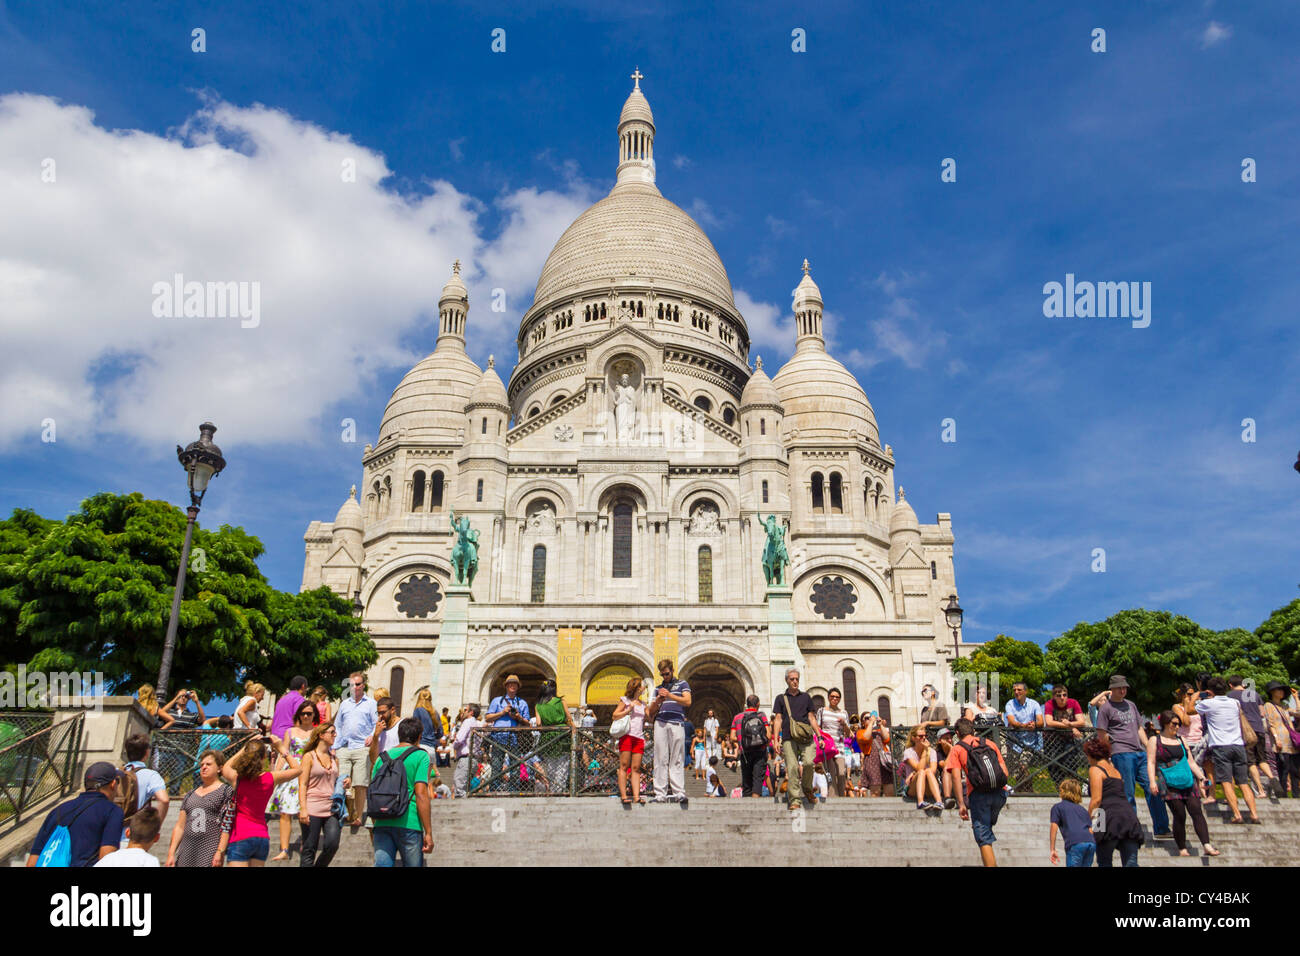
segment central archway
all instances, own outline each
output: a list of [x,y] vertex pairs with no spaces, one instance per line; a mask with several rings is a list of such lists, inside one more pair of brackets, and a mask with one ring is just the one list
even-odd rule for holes
[[744,709],[745,698],[752,691],[738,675],[739,668],[724,658],[709,656],[686,664],[682,676],[691,687],[692,705],[687,711],[687,716],[696,727],[702,727],[711,709],[719,723],[719,739],[725,739],[733,717]]
[[528,654],[507,655],[493,665],[492,676],[486,684],[485,695],[480,705],[485,708],[494,697],[505,694],[505,678],[512,674],[520,678],[519,696],[529,703],[530,712],[534,710],[544,681],[556,679],[554,669],[549,663],[534,655]]

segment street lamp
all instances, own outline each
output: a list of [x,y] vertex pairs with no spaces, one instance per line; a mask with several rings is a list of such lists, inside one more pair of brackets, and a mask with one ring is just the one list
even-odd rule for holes
[[360,619],[365,609],[365,606],[360,597],[360,591],[356,590],[354,593],[354,597],[352,603],[352,608],[353,616]]
[[952,594],[948,599],[948,604],[942,608],[948,625],[952,630],[954,645],[954,661],[959,656],[958,645],[958,632],[961,626],[964,611],[958,604],[956,595]]
[[200,438],[183,449],[177,445],[178,460],[186,472],[191,503],[187,510],[187,524],[156,690],[158,698],[167,700],[167,691],[178,628],[180,607],[191,546],[194,525],[209,481],[223,470],[226,464],[220,449],[212,440],[217,427],[208,421],[200,425]]

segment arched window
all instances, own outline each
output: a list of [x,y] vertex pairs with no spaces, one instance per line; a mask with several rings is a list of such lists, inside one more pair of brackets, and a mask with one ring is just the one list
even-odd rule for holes
[[935,561],[930,561],[930,569],[932,581],[933,580],[937,579],[937,567]]
[[823,475],[819,472],[815,472],[812,477],[812,487],[811,496],[812,509],[814,513],[825,514],[823,479]]
[[485,415],[482,419],[481,430],[481,434],[487,435],[487,426],[488,420]]
[[760,418],[760,435],[766,435],[765,418]]
[[761,498],[763,504],[767,504],[769,500],[769,489],[767,480],[763,480],[761,484]]
[[712,603],[713,597],[713,574],[711,548],[705,544],[698,549],[698,603]]
[[565,400],[567,396],[562,392],[553,397],[550,404],[553,406]]
[[392,699],[399,713],[403,710],[404,680],[404,668],[400,666],[395,666],[391,668],[388,686],[389,690],[389,695]]
[[851,714],[856,714],[858,710],[856,680],[856,672],[850,667],[845,667],[842,672],[843,701],[842,706]]
[[532,559],[531,590],[531,603],[538,604],[544,603],[545,593],[546,561],[546,548],[542,545],[536,545],[533,550]]
[[830,495],[831,513],[835,514],[839,514],[843,513],[842,479],[838,473],[833,473],[830,478]]
[[711,413],[712,407],[712,402],[705,396],[698,396],[693,401],[694,406],[702,410],[707,413]]
[[879,695],[877,702],[877,711],[879,716],[885,723],[888,726],[892,725],[891,706],[890,698],[886,695]]
[[530,419],[540,414],[541,407],[535,404],[529,411],[527,417]]
[[414,512],[418,512],[422,509],[424,502],[426,481],[424,472],[417,470],[413,476],[412,498],[410,511]]
[[612,548],[612,578],[632,578],[632,544],[633,506],[626,502],[619,502],[613,507]]
[[444,482],[444,474],[440,471],[434,471],[431,477],[429,495],[431,511],[440,511],[443,504]]
[[726,425],[730,426],[734,424],[736,415],[735,410],[729,406],[724,408],[723,413],[723,420]]
[[476,502],[482,502],[483,500],[484,483],[483,479],[478,479],[476,486]]

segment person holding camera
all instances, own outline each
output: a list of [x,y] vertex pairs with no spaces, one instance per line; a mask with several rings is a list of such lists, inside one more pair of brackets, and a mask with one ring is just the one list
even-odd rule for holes
[[[275,786],[289,780],[296,779],[300,771],[296,757],[291,756],[280,740],[267,733],[260,733],[249,739],[240,753],[221,767],[221,774],[234,788],[235,820],[227,850],[227,866],[235,867],[264,866],[269,854],[269,833],[266,821],[266,810]],[[272,772],[267,769],[268,759],[273,752],[283,753],[291,764],[288,768]]]
[[[165,707],[163,711],[165,718],[169,718],[168,729],[179,730],[192,730],[202,725],[206,719],[203,707],[196,694],[191,690],[182,688]],[[192,701],[197,711],[191,712],[187,707]]]
[[[521,684],[517,675],[508,674],[504,682],[505,694],[496,696],[490,701],[485,721],[490,726],[507,730],[530,726],[531,715],[527,702],[517,695]],[[488,789],[496,793],[501,790],[505,782],[505,773],[510,767],[509,755],[516,749],[516,734],[511,732],[492,733],[489,760],[492,771]]]

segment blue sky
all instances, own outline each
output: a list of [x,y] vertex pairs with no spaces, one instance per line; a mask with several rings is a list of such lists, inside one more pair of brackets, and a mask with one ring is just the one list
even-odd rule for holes
[[[399,377],[434,344],[437,297],[454,256],[467,262],[470,355],[512,366],[515,330],[548,249],[571,219],[613,185],[616,119],[637,65],[656,119],[659,187],[700,222],[718,250],[769,370],[791,353],[790,294],[806,256],[825,297],[831,349],[861,380],[898,463],[896,477],[924,522],[951,511],[967,637],[1047,640],[1074,624],[1135,606],[1173,609],[1212,627],[1253,626],[1296,595],[1300,363],[1296,332],[1300,19],[1289,4],[1133,2],[1068,6],[1033,3],[749,5],[724,11],[642,2],[635,13],[582,3],[525,12],[508,5],[312,4],[133,5],[130,11],[53,3],[0,4],[0,511],[22,506],[60,517],[96,490],[134,491],[183,504],[183,479],[172,450],[210,416],[231,464],[214,485],[201,521],[243,525],[268,547],[262,566],[276,587],[297,589],[307,522],[333,519]],[[254,330],[227,319],[163,325],[149,315],[151,282],[185,271],[261,281],[265,321]],[[1043,283],[1077,279],[1152,283],[1152,323],[1043,317]],[[360,182],[340,187],[340,161],[355,160]],[[488,289],[507,289],[507,313],[488,310]],[[356,419],[358,443],[340,442],[342,418]],[[1242,158],[1256,160],[1258,182],[1242,183]],[[957,160],[957,182],[940,181],[943,158]],[[956,419],[957,442],[941,442],[942,419]],[[207,52],[191,51],[192,28],[205,29]],[[1095,27],[1106,29],[1106,53],[1090,51]],[[791,51],[793,29],[806,30],[807,53]],[[506,52],[491,52],[492,29],[506,30]],[[1106,549],[1106,573],[1092,572],[1093,548]],[[57,441],[41,442],[43,419],[57,422]],[[53,158],[57,181],[41,182],[42,162]],[[1242,442],[1244,418],[1255,420],[1255,442]]]

